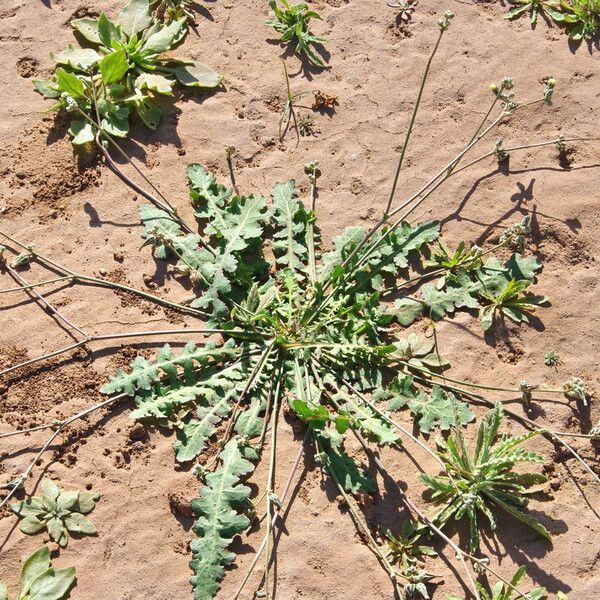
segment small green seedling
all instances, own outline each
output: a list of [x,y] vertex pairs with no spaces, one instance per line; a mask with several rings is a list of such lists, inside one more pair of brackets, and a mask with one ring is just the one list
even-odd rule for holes
[[529,280],[521,280],[511,279],[502,290],[497,293],[480,292],[481,297],[489,303],[480,309],[480,318],[484,331],[487,331],[492,325],[494,317],[499,313],[503,314],[512,320],[518,323],[529,322],[528,314],[533,313],[537,307],[548,302],[548,300],[545,296],[522,293],[532,284]]
[[194,0],[152,0],[152,5],[153,13],[158,19],[166,22],[175,21],[184,18],[194,23]]
[[311,116],[306,114],[298,114],[298,129],[301,136],[304,137],[314,136],[316,133],[314,122]]
[[556,367],[562,363],[558,352],[554,351],[550,351],[545,354],[543,361],[545,365],[549,367]]
[[516,5],[503,17],[506,19],[515,19],[529,12],[529,14],[532,25],[536,25],[539,14],[545,14],[557,23],[564,22],[564,14],[560,11],[561,3],[557,0],[510,0],[511,4]]
[[445,274],[438,280],[437,285],[438,289],[442,289],[448,282],[458,282],[458,272],[465,271],[476,270],[482,267],[481,256],[483,251],[477,246],[467,247],[465,243],[461,241],[453,253],[442,240],[438,240],[438,248],[432,248],[430,259],[424,262],[424,266],[445,270]]
[[423,543],[423,539],[428,533],[428,528],[406,519],[402,524],[398,535],[394,536],[390,531],[385,531],[384,535],[388,544],[388,550],[387,557],[392,564],[398,565],[401,574],[407,581],[404,590],[408,599],[419,598],[426,600],[430,598],[426,585],[430,581],[436,577],[419,566],[419,559],[425,556],[433,557],[438,555],[433,548]]
[[96,533],[95,526],[84,517],[93,510],[100,495],[92,492],[68,491],[60,489],[52,480],[46,479],[42,484],[42,495],[30,497],[18,503],[11,504],[11,509],[22,518],[20,529],[23,533],[34,534],[47,529],[51,539],[62,547],[66,547],[70,537],[69,533],[90,534]]
[[207,66],[193,61],[174,58],[166,54],[182,43],[188,31],[187,16],[167,23],[156,20],[152,13],[150,0],[130,0],[113,23],[103,12],[98,19],[84,18],[72,20],[71,25],[90,44],[97,48],[76,48],[71,43],[65,51],[50,54],[57,66],[55,73],[49,80],[34,80],[35,89],[46,98],[57,100],[52,109],[70,112],[74,116],[69,131],[75,145],[93,142],[99,130],[111,136],[122,138],[129,134],[130,118],[134,113],[151,129],[157,129],[164,112],[156,100],[159,96],[172,96],[175,83],[191,88],[214,89],[220,85],[221,77]]
[[[503,581],[498,581],[489,591],[482,585],[478,581],[476,584],[482,600],[517,600],[521,597],[527,600],[542,600],[548,597],[545,587],[537,587],[530,591],[525,597],[520,595],[516,590],[517,586],[521,583],[526,571],[525,566],[520,566],[511,579],[509,584]],[[567,596],[562,592],[558,591],[556,600],[568,600]],[[447,600],[462,600],[460,597],[452,594],[447,596]]]
[[283,61],[284,74],[286,85],[286,97],[282,114],[279,121],[279,140],[282,142],[292,124],[296,133],[297,143],[300,141],[300,134],[298,120],[295,109],[295,102],[307,94],[309,92],[292,92],[286,63]]
[[398,14],[397,17],[399,22],[406,24],[410,22],[415,9],[418,3],[418,0],[395,0],[386,4],[390,7],[398,10]]
[[325,67],[326,65],[323,59],[315,50],[315,44],[321,44],[325,42],[324,38],[316,36],[309,29],[310,19],[321,19],[319,13],[310,9],[307,3],[290,4],[287,0],[279,0],[284,8],[279,8],[276,0],[269,0],[269,5],[272,11],[272,16],[266,21],[266,25],[273,27],[281,35],[279,42],[295,44],[296,53],[303,55],[314,65],[320,67]]
[[[76,579],[74,566],[62,569],[54,569],[51,564],[50,552],[45,545],[37,550],[26,559],[22,566],[20,576],[20,588],[15,600],[62,600],[68,597],[69,592]],[[5,585],[0,581],[0,600],[8,600],[8,594]]]
[[544,458],[538,454],[517,447],[540,432],[531,432],[518,436],[504,435],[497,440],[503,416],[502,404],[498,403],[482,420],[478,430],[476,446],[472,455],[467,451],[461,430],[457,429],[446,440],[437,438],[438,454],[445,466],[446,474],[437,476],[421,475],[423,482],[433,490],[432,499],[446,503],[436,519],[441,523],[446,523],[452,518],[458,521],[466,517],[470,524],[469,546],[472,553],[478,550],[479,545],[478,512],[486,517],[492,529],[496,528],[497,524],[491,508],[500,508],[530,527],[546,539],[551,539],[548,530],[532,516],[524,511],[527,505],[526,494],[536,491],[534,487],[546,482],[548,478],[538,473],[518,473],[513,470],[516,465],[523,462],[544,463]]

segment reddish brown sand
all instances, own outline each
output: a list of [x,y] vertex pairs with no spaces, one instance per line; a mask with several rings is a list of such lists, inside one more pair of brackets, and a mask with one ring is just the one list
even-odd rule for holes
[[[512,24],[502,19],[504,1],[421,0],[411,25],[400,30],[384,0],[322,0],[314,3],[325,18],[314,29],[327,37],[331,69],[301,73],[298,59],[287,57],[294,91],[320,90],[338,96],[339,105],[331,116],[311,112],[317,132],[295,146],[293,133],[280,145],[276,126],[284,92],[280,48],[265,25],[266,1],[201,2],[197,36],[191,34],[179,52],[203,60],[225,75],[225,89],[211,95],[189,95],[171,107],[156,134],[137,128],[126,148],[157,185],[189,216],[184,168],[189,161],[203,162],[226,179],[225,147],[235,145],[237,178],[242,191],[268,193],[273,182],[294,176],[306,188],[302,165],[317,158],[322,168],[318,212],[325,243],[349,224],[373,223],[383,207],[418,83],[436,33],[436,19],[448,7],[457,14],[435,60],[399,190],[399,199],[413,192],[461,148],[490,102],[489,83],[509,74],[516,79],[518,100],[539,97],[545,76],[558,79],[554,105],[525,109],[481,147],[486,152],[500,135],[510,144],[547,140],[559,133],[578,136],[598,135],[599,55],[585,44],[571,48],[565,35],[541,21],[534,32],[525,18]],[[572,375],[583,376],[591,390],[597,385],[600,359],[600,276],[595,260],[600,248],[599,145],[578,143],[561,163],[554,147],[512,155],[509,173],[499,173],[492,158],[453,178],[416,211],[418,219],[441,218],[448,242],[493,243],[505,227],[530,214],[534,222],[531,249],[546,263],[537,288],[553,300],[531,327],[511,325],[484,340],[477,319],[464,313],[439,325],[440,346],[454,366],[451,375],[487,384],[513,386],[522,379],[555,387]],[[104,166],[87,159],[75,160],[63,122],[44,112],[49,105],[32,90],[32,78],[48,75],[53,65],[48,54],[73,40],[68,22],[72,15],[103,10],[114,16],[121,0],[5,0],[0,7],[0,226],[62,263],[86,273],[102,274],[183,302],[191,294],[140,245],[139,206],[143,203]],[[188,469],[175,468],[170,438],[157,431],[144,432],[129,419],[126,404],[79,423],[59,438],[26,486],[30,493],[44,472],[68,488],[92,488],[103,496],[92,516],[100,535],[73,540],[66,550],[52,552],[57,566],[76,565],[79,582],[71,597],[84,600],[166,600],[191,598],[188,544],[192,538],[189,502],[200,486]],[[591,600],[600,596],[598,486],[574,462],[543,439],[532,444],[549,459],[550,492],[532,500],[531,508],[555,535],[552,546],[503,516],[496,535],[484,542],[494,565],[507,577],[522,563],[536,583],[569,593],[569,600]],[[360,541],[346,509],[309,459],[280,537],[276,567],[277,599],[286,600],[391,599],[391,585],[372,554]],[[153,354],[158,343],[145,339],[141,344],[93,346],[93,352],[67,357],[7,376],[0,383],[0,432],[70,415],[100,399],[98,388],[117,367],[127,365],[138,352]],[[194,324],[192,320],[111,291],[76,287],[56,289],[48,297],[86,331],[104,333]],[[0,369],[67,344],[71,338],[38,306],[21,293],[0,296]],[[0,576],[14,591],[20,560],[47,539],[20,533],[8,511],[0,513]],[[591,414],[561,398],[535,404],[535,419],[560,430],[587,431],[598,419],[593,400]],[[47,435],[41,435],[1,440],[0,481],[9,481],[25,467]],[[385,487],[364,509],[371,527],[396,527],[403,512],[398,494]],[[225,580],[219,599],[229,599],[247,570],[263,534],[255,530],[234,544],[240,558]],[[387,450],[380,455],[392,474],[424,506],[414,464],[407,455]],[[429,569],[441,576],[434,598],[463,591],[460,567],[448,550],[447,559],[430,562]],[[282,424],[277,484],[280,490],[299,446],[289,423]],[[596,451],[585,439],[573,444],[598,469]],[[563,362],[555,371],[543,365],[543,355],[557,349]],[[436,469],[409,441],[406,447],[425,468]],[[31,282],[46,275],[35,265],[22,275]],[[259,582],[259,568],[242,598],[250,599]],[[251,482],[263,486],[266,466],[261,464]],[[1,288],[15,285],[8,274],[1,275]]]

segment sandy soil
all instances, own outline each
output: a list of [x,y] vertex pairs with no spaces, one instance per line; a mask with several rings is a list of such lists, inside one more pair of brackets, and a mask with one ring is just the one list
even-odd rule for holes
[[[304,71],[295,56],[287,57],[294,91],[318,89],[338,96],[339,105],[332,115],[312,114],[317,132],[296,145],[291,134],[283,145],[277,141],[278,112],[283,96],[282,51],[263,22],[267,13],[265,1],[202,1],[198,36],[190,35],[181,52],[210,64],[225,75],[225,89],[211,95],[187,96],[169,108],[162,127],[154,134],[138,128],[125,148],[184,213],[189,214],[184,170],[187,162],[203,162],[226,178],[225,147],[236,146],[238,182],[242,190],[268,193],[273,182],[292,177],[303,182],[303,164],[317,158],[322,166],[318,211],[325,241],[351,223],[372,223],[383,206],[421,73],[434,39],[438,14],[450,7],[457,15],[434,64],[399,192],[405,197],[460,149],[489,102],[488,83],[509,74],[515,78],[519,100],[540,95],[542,78],[552,75],[559,81],[553,106],[529,109],[499,129],[507,144],[548,139],[560,132],[566,135],[598,135],[599,71],[598,52],[570,46],[562,32],[541,22],[533,32],[525,19],[510,24],[501,18],[504,2],[421,0],[411,25],[400,31],[383,0],[320,0],[314,3],[325,18],[314,29],[327,37],[331,69],[322,72]],[[422,206],[417,218],[442,218],[447,240],[484,243],[495,240],[504,228],[530,213],[534,224],[532,248],[546,263],[537,288],[553,300],[532,327],[510,327],[510,333],[483,338],[476,318],[463,314],[439,326],[441,347],[454,366],[451,374],[478,382],[512,385],[524,379],[555,386],[573,375],[583,376],[592,390],[599,382],[600,275],[595,259],[600,249],[599,147],[578,143],[565,165],[552,147],[512,156],[509,172],[499,173],[491,159],[456,177]],[[140,246],[139,199],[105,168],[88,158],[75,159],[62,122],[44,112],[48,105],[32,90],[31,78],[47,75],[52,67],[48,54],[73,40],[68,22],[73,13],[102,10],[115,15],[121,0],[85,4],[85,0],[4,0],[0,7],[0,227],[32,243],[59,262],[87,273],[102,273],[182,302],[190,294]],[[199,485],[189,470],[175,468],[170,438],[157,431],[143,432],[128,418],[128,404],[83,421],[60,437],[27,487],[30,492],[44,472],[68,488],[91,487],[103,496],[92,516],[100,535],[75,540],[55,557],[57,566],[76,565],[79,582],[71,597],[89,600],[157,600],[190,598],[187,546],[191,538],[189,504]],[[277,599],[390,599],[392,594],[387,578],[355,532],[349,515],[309,459],[278,545]],[[531,506],[556,537],[552,548],[510,521],[503,521],[489,547],[504,576],[523,563],[536,583],[569,592],[569,600],[590,600],[600,595],[598,489],[576,464],[546,441],[536,445],[550,460],[551,491]],[[162,341],[102,346],[6,377],[0,384],[0,428],[1,432],[69,415],[99,400],[98,386],[139,352],[151,354]],[[106,333],[195,323],[142,301],[93,288],[63,287],[48,296],[86,332]],[[0,368],[68,344],[71,337],[25,294],[0,296]],[[0,578],[15,586],[19,561],[44,540],[19,533],[9,512],[0,513]],[[600,415],[593,404],[590,414],[562,400],[536,405],[535,418],[560,430],[587,431]],[[46,437],[42,434],[1,441],[0,481],[8,481],[27,464]],[[393,489],[384,489],[365,510],[372,527],[393,527],[404,513]],[[249,566],[262,535],[255,531],[236,544],[240,557],[224,583],[219,599],[229,599]],[[419,502],[422,490],[409,456],[381,452],[395,479],[406,482]],[[462,590],[457,563],[450,558],[431,563],[431,570],[442,575],[435,599]],[[278,483],[282,485],[299,444],[289,424],[283,427]],[[563,361],[556,371],[542,365],[545,352],[556,348]],[[574,444],[597,468],[595,449],[584,440]],[[22,275],[30,282],[45,276],[36,265]],[[0,288],[13,287],[12,278],[3,273]],[[258,468],[253,483],[264,481],[264,465]]]

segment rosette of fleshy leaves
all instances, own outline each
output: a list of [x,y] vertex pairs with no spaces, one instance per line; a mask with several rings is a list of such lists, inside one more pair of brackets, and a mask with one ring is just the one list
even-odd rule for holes
[[86,534],[88,535],[96,533],[95,527],[85,516],[93,510],[99,498],[98,494],[91,492],[62,490],[51,479],[45,479],[41,485],[41,496],[32,496],[20,502],[11,504],[11,508],[22,520],[20,524],[20,530],[27,534],[34,534],[46,529],[52,541],[64,548],[68,545],[70,533]]
[[73,20],[71,24],[89,47],[75,47],[72,43],[62,52],[50,54],[57,66],[55,73],[49,80],[34,80],[36,90],[45,97],[57,100],[52,110],[66,110],[74,115],[69,131],[75,145],[93,142],[97,131],[95,123],[99,123],[101,130],[112,136],[122,138],[128,136],[131,116],[135,114],[151,129],[157,129],[164,111],[156,99],[161,96],[171,96],[177,83],[189,88],[214,89],[220,85],[221,77],[209,67],[194,61],[174,58],[167,53],[182,44],[189,28],[187,16],[164,23],[153,15],[150,0],[130,0],[121,11],[114,23],[103,13],[97,18],[87,17]]

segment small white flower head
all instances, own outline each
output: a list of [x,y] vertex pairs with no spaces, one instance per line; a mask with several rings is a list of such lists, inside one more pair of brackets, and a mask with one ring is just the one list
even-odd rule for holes
[[453,19],[454,15],[455,14],[451,11],[449,10],[444,13],[444,18],[439,20],[438,22],[439,28],[440,26],[441,31],[445,31],[449,28],[451,20]]
[[556,80],[550,77],[545,83],[543,94],[543,99],[549,104],[551,103],[553,92],[556,85]]

